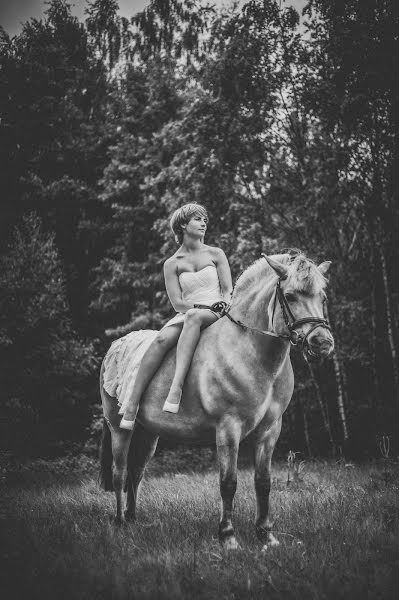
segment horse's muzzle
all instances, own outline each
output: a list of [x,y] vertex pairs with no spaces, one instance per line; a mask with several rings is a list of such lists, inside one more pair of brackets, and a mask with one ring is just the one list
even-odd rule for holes
[[333,352],[334,348],[334,340],[332,335],[330,331],[322,328],[318,328],[308,337],[305,350],[308,358],[312,360],[320,360],[329,356]]

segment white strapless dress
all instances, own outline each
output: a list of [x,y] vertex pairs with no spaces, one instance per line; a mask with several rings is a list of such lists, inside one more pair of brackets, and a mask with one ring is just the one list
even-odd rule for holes
[[[201,304],[210,306],[216,302],[223,300],[221,292],[219,279],[215,265],[208,265],[208,266],[196,272],[184,272],[179,275],[179,280],[182,291],[182,297],[185,302],[196,304]],[[185,313],[177,313],[174,317],[165,324],[164,328],[174,324],[183,322],[185,317]],[[220,313],[213,313],[217,316],[220,317]]]
[[[116,398],[120,407],[119,414],[123,415],[127,407],[142,358],[154,339],[158,335],[158,331],[152,330],[140,330],[132,332],[113,342],[104,359],[104,371],[103,384],[104,388],[109,395]],[[180,274],[179,281],[182,291],[183,300],[191,304],[201,304],[210,305],[223,299],[216,267],[213,265],[209,265],[199,271],[195,272],[184,272]],[[163,328],[179,323],[184,322],[185,313],[178,313],[163,326]],[[219,318],[221,313],[214,313]]]

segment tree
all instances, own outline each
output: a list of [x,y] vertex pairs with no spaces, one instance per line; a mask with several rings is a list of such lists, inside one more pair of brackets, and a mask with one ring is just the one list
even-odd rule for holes
[[119,17],[118,12],[119,6],[115,0],[94,0],[89,1],[85,12],[88,16],[86,20],[86,24],[87,30],[93,41],[92,46],[102,64],[104,70],[108,76],[124,53],[126,57],[127,46],[131,41],[132,35],[129,29],[129,23],[127,19]]
[[0,258],[0,288],[2,292],[0,299],[0,349],[2,364],[1,386],[3,407],[12,414],[24,418],[30,415],[37,419],[42,419],[47,415],[61,414],[67,407],[86,404],[85,390],[97,363],[93,345],[80,340],[72,329],[61,266],[54,243],[54,236],[43,232],[39,218],[32,213],[24,218],[22,224],[14,231],[14,240],[7,253]]
[[98,201],[96,185],[107,160],[106,147],[115,131],[111,120],[106,118],[107,82],[103,67],[95,57],[84,26],[71,14],[69,4],[63,0],[54,0],[49,4],[44,21],[32,20],[24,25],[22,33],[12,40],[6,40],[2,46],[0,56],[5,94],[1,94],[0,109],[3,116],[0,126],[4,141],[2,148],[2,177],[3,201],[1,209],[0,246],[4,249],[14,226],[25,212],[34,209],[41,217],[46,227],[55,231],[57,245],[66,268],[66,282],[75,325],[88,332],[87,320],[89,272],[103,251],[104,238],[108,237],[107,221],[110,212]]
[[[329,3],[321,1],[308,2],[307,13],[311,18],[312,52],[314,71],[314,85],[309,87],[309,103],[327,135],[335,139],[342,158],[337,184],[348,207],[348,191],[351,196],[353,214],[357,222],[347,240],[349,260],[353,260],[352,266],[359,274],[360,307],[365,317],[365,326],[371,323],[372,333],[368,338],[374,343],[366,351],[365,362],[374,376],[370,388],[375,390],[373,402],[386,417],[396,411],[399,394],[399,369],[397,351],[397,318],[394,308],[398,291],[394,265],[398,259],[395,235],[398,225],[397,176],[399,132],[398,121],[399,90],[396,75],[398,64],[398,39],[399,13],[397,3],[389,1],[377,2],[373,0]],[[383,428],[391,428],[385,416],[379,426]]]

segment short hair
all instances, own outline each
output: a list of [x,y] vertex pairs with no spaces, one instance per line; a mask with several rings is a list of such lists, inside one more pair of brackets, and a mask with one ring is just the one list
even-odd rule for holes
[[170,225],[175,237],[176,243],[182,244],[183,241],[184,231],[182,227],[183,225],[187,225],[190,220],[195,216],[199,216],[204,217],[208,219],[208,215],[206,209],[202,205],[195,203],[189,203],[184,205],[178,209],[174,211],[170,220]]

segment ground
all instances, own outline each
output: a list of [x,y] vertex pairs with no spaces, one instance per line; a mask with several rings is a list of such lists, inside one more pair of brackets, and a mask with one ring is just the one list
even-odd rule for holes
[[[212,462],[193,471],[179,467],[179,460],[168,460],[167,454],[155,459],[142,488],[137,523],[118,527],[109,519],[114,510],[114,495],[98,490],[94,461],[84,457],[52,462],[36,461],[3,474],[2,545],[3,574],[0,589],[8,591],[4,598],[106,599],[143,598],[199,598],[203,599],[246,598],[393,598],[399,586],[399,467],[395,461],[364,465],[305,461],[297,478],[287,485],[287,468],[284,462],[276,463],[273,475],[272,501],[276,535],[281,545],[263,552],[253,528],[255,504],[252,470],[245,465],[240,468],[234,519],[240,550],[224,553],[217,540],[219,497],[217,471]],[[171,473],[171,463],[179,472]]]

